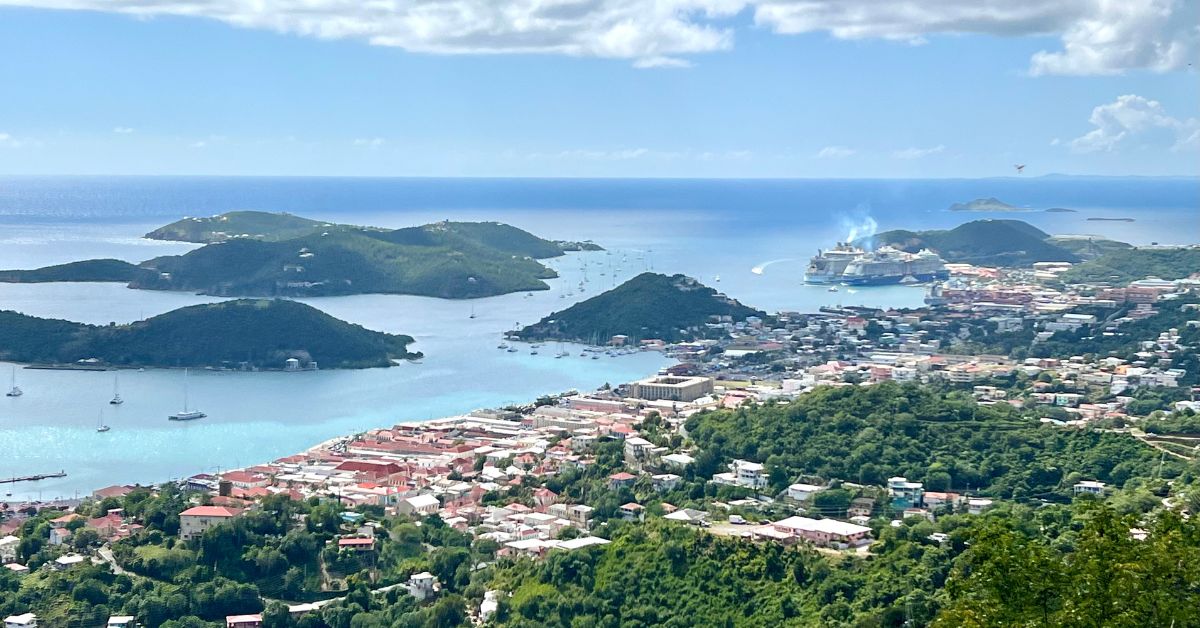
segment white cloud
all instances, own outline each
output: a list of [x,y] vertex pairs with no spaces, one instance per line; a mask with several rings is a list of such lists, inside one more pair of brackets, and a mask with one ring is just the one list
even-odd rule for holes
[[134,128],[123,126],[117,126],[112,129],[113,134],[130,134],[134,132]]
[[826,146],[816,153],[816,157],[824,159],[839,158],[844,158],[856,154],[856,150],[843,146],[832,145],[830,146]]
[[1136,141],[1149,145],[1167,144],[1174,151],[1200,149],[1200,122],[1197,118],[1179,119],[1168,115],[1160,102],[1131,94],[1126,94],[1118,97],[1115,101],[1095,107],[1088,121],[1096,128],[1070,142],[1071,148],[1078,152],[1093,152],[1112,151],[1121,146]]
[[0,147],[15,148],[19,148],[33,144],[29,141],[19,139],[8,133],[4,132],[0,132]]
[[936,146],[923,148],[921,147],[910,147],[893,151],[892,156],[898,159],[913,160],[944,152],[946,147],[940,144]]
[[201,140],[193,142],[189,145],[192,148],[205,148],[208,146],[208,142],[204,140]]
[[369,138],[357,138],[353,140],[353,145],[358,146],[362,146],[372,148],[377,148],[385,144],[386,140],[380,137],[371,137]]
[[0,5],[117,12],[143,17],[168,15],[209,18],[244,28],[254,28],[326,39],[358,39],[374,45],[392,46],[415,52],[446,54],[529,53],[628,59],[641,68],[687,66],[681,55],[727,50],[733,46],[735,15],[750,11],[756,24],[782,34],[824,32],[840,39],[882,39],[921,44],[933,35],[1059,36],[1062,49],[1038,52],[1030,61],[1032,74],[1107,74],[1142,68],[1160,72],[1184,68],[1200,49],[1200,1],[1187,0],[922,0],[369,0],[80,0],[0,0]]

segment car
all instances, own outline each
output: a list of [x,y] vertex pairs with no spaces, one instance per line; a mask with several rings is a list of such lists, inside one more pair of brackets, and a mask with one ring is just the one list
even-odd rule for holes
[[730,523],[736,525],[742,525],[748,523],[742,516],[738,515],[730,515],[729,520]]

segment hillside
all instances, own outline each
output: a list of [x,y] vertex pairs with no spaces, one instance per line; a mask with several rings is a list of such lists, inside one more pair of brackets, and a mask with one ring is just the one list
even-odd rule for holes
[[682,274],[671,276],[653,273],[642,273],[613,289],[576,304],[561,312],[555,312],[518,332],[519,337],[530,340],[555,339],[589,342],[605,342],[614,335],[626,335],[634,339],[655,338],[674,341],[703,335],[703,325],[715,316],[730,316],[737,322],[749,316],[766,316],[763,312],[743,305]]
[[1097,236],[1053,236],[1047,241],[1077,255],[1084,260],[1094,259],[1108,253],[1133,248],[1130,244]]
[[1180,248],[1131,248],[1110,250],[1099,257],[1072,268],[1062,275],[1062,281],[1073,283],[1103,283],[1122,284],[1151,277],[1169,280],[1183,279],[1200,272],[1200,247]]
[[0,282],[11,283],[34,283],[67,281],[82,282],[131,282],[150,271],[121,260],[111,259],[96,259],[51,266],[30,270],[0,270]]
[[237,300],[187,307],[127,325],[96,326],[60,320],[38,318],[9,311],[0,311],[0,359],[31,363],[69,363],[94,358],[107,365],[156,367],[251,366],[258,368],[282,368],[288,358],[298,358],[304,365],[315,359],[320,368],[361,368],[391,365],[391,359],[411,357],[406,348],[413,338],[373,331],[337,319],[307,305],[287,300]]
[[147,237],[209,243],[185,254],[155,258],[134,266],[115,260],[92,260],[37,270],[0,272],[0,281],[126,281],[131,288],[189,291],[222,296],[318,296],[372,293],[409,294],[446,298],[472,298],[549,288],[543,281],[558,275],[537,260],[559,256],[570,250],[601,250],[592,242],[557,242],[541,238],[515,227],[495,222],[470,223],[446,222],[392,230],[318,222],[286,214],[235,212],[209,218],[189,218],[150,232]]
[[888,245],[913,253],[925,247],[938,253],[948,262],[1003,266],[1027,266],[1040,261],[1056,261],[1077,262],[1081,260],[1077,254],[1048,241],[1049,235],[1023,221],[1011,220],[979,220],[966,223],[949,230],[912,231],[904,230],[887,231],[874,236],[875,246]]

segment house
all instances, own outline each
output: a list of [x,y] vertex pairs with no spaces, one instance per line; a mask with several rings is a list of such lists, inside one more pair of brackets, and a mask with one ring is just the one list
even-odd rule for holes
[[12,615],[4,619],[4,628],[37,628],[37,616],[33,613],[25,613],[20,615]]
[[786,498],[798,501],[807,501],[815,494],[825,489],[825,487],[815,485],[800,483],[790,485],[786,490]]
[[636,480],[637,476],[631,474],[626,472],[620,472],[609,476],[609,488],[613,490],[617,490],[621,488],[632,487]]
[[755,488],[760,488],[767,485],[767,478],[763,473],[764,468],[762,464],[741,460],[734,460],[730,465],[731,470],[735,475],[737,484],[744,486]]
[[59,571],[63,571],[77,565],[81,564],[86,560],[84,556],[72,553],[61,556],[51,563],[50,566],[53,570]]
[[419,600],[426,600],[437,594],[438,584],[436,577],[428,572],[421,572],[410,576],[405,586],[411,595]]
[[16,574],[20,575],[24,575],[29,573],[29,568],[24,565],[14,562],[9,562],[11,563],[4,564],[3,567]]
[[1073,493],[1076,495],[1084,494],[1099,495],[1103,495],[1105,492],[1106,486],[1104,482],[1084,480],[1077,483],[1073,488]]
[[975,515],[981,514],[985,510],[989,508],[993,505],[993,501],[989,499],[977,498],[968,499],[968,514]]
[[847,517],[851,518],[856,517],[870,517],[874,509],[875,499],[867,497],[853,498],[847,511]]
[[409,515],[426,516],[436,513],[440,507],[440,502],[434,495],[428,494],[422,494],[402,499],[397,506],[397,511],[403,515]]
[[110,616],[106,625],[106,628],[136,628],[137,624],[133,616]]
[[180,538],[185,541],[200,537],[207,529],[236,517],[242,512],[238,509],[220,506],[198,506],[186,510],[180,513]]
[[864,544],[871,541],[871,528],[863,526],[831,519],[814,519],[798,516],[794,516],[776,522],[771,525],[776,531],[794,536],[820,546],[845,548]]
[[905,477],[897,476],[888,479],[888,490],[893,510],[902,510],[923,505],[923,483],[909,482]]
[[226,617],[226,628],[262,628],[262,614],[248,614],[246,615],[232,615]]
[[347,550],[359,552],[370,552],[375,550],[375,539],[363,537],[347,537],[338,539],[338,550]]
[[651,476],[652,485],[656,491],[668,491],[674,489],[678,484],[682,478],[677,474],[666,473]]
[[13,562],[16,560],[20,539],[15,536],[9,535],[0,538],[0,564],[5,564]]
[[640,521],[644,520],[645,508],[639,504],[632,502],[620,506],[619,511],[623,519],[627,521]]
[[961,494],[950,492],[943,492],[929,491],[924,493],[923,499],[926,507],[931,510],[935,510],[942,507],[957,508],[963,501]]
[[661,456],[660,460],[664,467],[674,469],[682,469],[688,465],[694,463],[695,459],[689,455],[681,453],[675,453]]
[[72,535],[72,531],[65,527],[54,527],[50,529],[49,540],[50,545],[57,546],[67,543]]
[[683,508],[664,516],[664,519],[705,527],[708,525],[709,513],[688,508]]

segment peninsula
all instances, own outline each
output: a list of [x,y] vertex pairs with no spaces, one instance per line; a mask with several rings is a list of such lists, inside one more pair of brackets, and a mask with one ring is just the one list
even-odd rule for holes
[[750,316],[767,316],[764,312],[744,305],[691,278],[681,274],[671,276],[649,272],[643,273],[608,291],[549,315],[537,323],[526,327],[514,334],[522,340],[558,340],[588,342],[606,342],[614,336],[622,335],[634,340],[654,338],[671,342],[707,336],[706,324],[723,319],[741,321]]
[[359,368],[391,366],[394,360],[421,357],[406,350],[413,337],[376,332],[335,318],[310,306],[291,300],[237,300],[186,307],[131,324],[98,326],[62,320],[40,318],[9,311],[0,311],[0,360],[47,365],[88,365],[122,367],[197,367],[283,369],[291,365],[298,368]]
[[149,232],[145,237],[201,243],[205,245],[182,255],[162,256],[135,265],[117,260],[90,260],[31,270],[0,270],[0,282],[88,281],[121,281],[136,289],[176,290],[221,296],[322,296],[373,293],[419,295],[446,298],[474,298],[524,291],[549,289],[545,281],[558,275],[538,260],[561,256],[567,251],[602,250],[592,242],[564,242],[547,240],[509,225],[493,222],[442,222],[401,229],[385,229],[320,222],[286,214],[235,212],[207,218],[188,218]]

